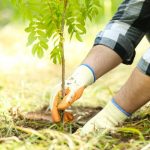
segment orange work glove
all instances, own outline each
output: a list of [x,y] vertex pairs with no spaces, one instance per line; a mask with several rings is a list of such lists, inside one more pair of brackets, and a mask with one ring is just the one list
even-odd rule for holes
[[[70,106],[71,106],[71,104],[80,98],[84,90],[87,86],[91,84],[95,81],[95,77],[93,69],[89,66],[85,64],[84,64],[80,66],[75,70],[75,71],[72,76],[69,77],[65,82],[65,96],[62,100],[61,88],[61,84],[58,84],[54,89],[53,94],[50,100],[50,106],[52,118],[53,122],[60,122],[61,120],[60,110],[64,110]],[[73,115],[72,115],[68,112],[64,112],[64,121],[69,121],[73,119]]]

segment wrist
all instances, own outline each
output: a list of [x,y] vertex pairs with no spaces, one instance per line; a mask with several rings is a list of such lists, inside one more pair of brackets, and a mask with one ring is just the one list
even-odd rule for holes
[[88,64],[81,64],[75,71],[69,79],[69,80],[73,79],[75,83],[79,85],[80,86],[88,87],[86,86],[90,85],[95,82],[96,79],[94,71]]
[[131,114],[127,112],[116,103],[114,99],[112,99],[112,100],[108,102],[108,103],[102,111],[103,113],[102,117],[103,115],[104,120],[106,120],[106,122],[104,121],[105,124],[107,121],[108,125],[108,126],[113,127],[114,127],[120,124],[126,119],[131,116]]

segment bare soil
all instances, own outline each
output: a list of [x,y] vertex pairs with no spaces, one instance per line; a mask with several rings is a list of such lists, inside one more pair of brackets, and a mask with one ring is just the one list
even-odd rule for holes
[[[58,124],[54,124],[52,121],[51,117],[51,113],[49,109],[48,111],[48,106],[44,106],[42,109],[31,112],[26,113],[22,112],[18,109],[11,109],[10,112],[13,117],[14,121],[19,125],[26,127],[30,127],[35,129],[37,130],[45,128],[47,128],[53,125],[55,130],[55,127],[56,129]],[[70,133],[70,129],[68,129],[71,127],[71,131],[72,133],[76,131],[77,129],[82,127],[83,125],[102,109],[102,107],[79,107],[81,106],[76,107],[74,106],[70,108],[72,109],[68,109],[67,111],[71,111],[74,116],[74,120],[71,122],[66,124],[64,128],[64,129],[67,133],[69,131]],[[69,128],[67,127],[69,126]]]

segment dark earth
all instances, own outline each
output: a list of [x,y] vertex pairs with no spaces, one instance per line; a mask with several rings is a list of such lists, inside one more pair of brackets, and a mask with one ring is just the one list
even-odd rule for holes
[[[42,109],[31,112],[26,113],[22,112],[18,109],[11,109],[10,112],[13,117],[14,120],[19,126],[22,125],[25,127],[29,127],[33,128],[37,130],[45,128],[47,128],[53,125],[53,129],[57,129],[58,125],[63,124],[64,128],[64,129],[67,133],[68,131],[69,130],[69,132],[73,133],[79,128],[80,128],[89,120],[103,108],[101,107],[79,107],[72,106],[70,110],[68,109],[67,111],[71,112],[74,116],[74,120],[73,121],[69,123],[65,123],[65,126],[63,123],[59,123],[55,124],[53,123],[51,117],[51,113],[49,109],[48,111],[48,106],[44,106]],[[71,132],[70,130],[71,127]],[[69,129],[68,128],[69,126]]]

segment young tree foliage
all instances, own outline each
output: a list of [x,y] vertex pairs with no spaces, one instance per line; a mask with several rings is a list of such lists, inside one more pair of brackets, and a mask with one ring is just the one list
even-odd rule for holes
[[[53,42],[54,47],[50,50],[51,52],[51,57],[54,63],[61,63],[61,43],[62,37],[64,41],[64,38],[61,33],[62,31],[62,21],[64,18],[64,25],[68,28],[68,32],[70,36],[70,40],[74,35],[79,41],[83,41],[81,35],[86,33],[85,23],[87,18],[91,20],[92,21],[98,13],[100,8],[99,1],[100,0],[46,0],[12,0],[17,6],[20,10],[20,11],[24,16],[26,18],[30,21],[28,27],[24,30],[29,33],[28,40],[28,45],[33,45],[32,50],[32,54],[36,54],[40,57],[42,57],[44,53],[45,50],[48,50],[48,41],[51,39]],[[66,5],[65,8],[66,6],[65,16],[63,15],[64,13],[64,5]]]
[[[64,48],[64,39],[65,41],[64,32],[64,27],[67,28],[68,33],[70,37],[71,40],[73,36],[75,36],[77,40],[82,41],[82,35],[86,33],[86,29],[85,25],[88,18],[92,22],[98,14],[100,9],[100,0],[12,0],[13,3],[17,5],[24,17],[29,20],[29,24],[27,28],[25,30],[28,34],[28,45],[32,45],[32,52],[35,56],[36,53],[39,58],[43,57],[45,51],[49,50],[50,52],[50,57],[56,65],[62,63],[62,84],[64,84],[65,69]],[[53,42],[53,48],[49,49],[48,41],[50,40]]]

